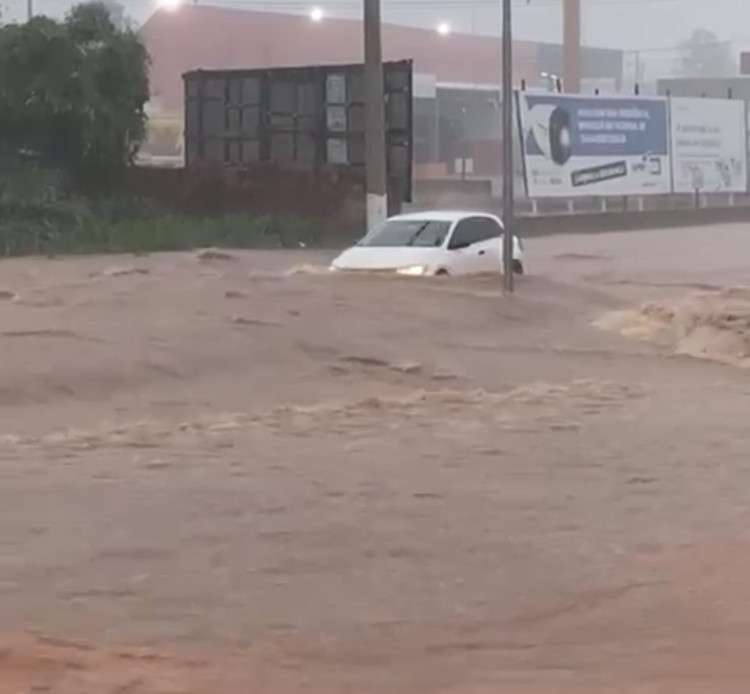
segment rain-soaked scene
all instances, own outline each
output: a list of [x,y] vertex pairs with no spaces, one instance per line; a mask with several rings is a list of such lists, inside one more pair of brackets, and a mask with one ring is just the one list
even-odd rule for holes
[[749,10],[744,0],[665,0],[369,0],[196,2],[131,0],[73,5],[56,0],[4,0],[0,22],[0,694],[407,694],[742,693],[748,691],[750,623],[750,196],[748,192]]

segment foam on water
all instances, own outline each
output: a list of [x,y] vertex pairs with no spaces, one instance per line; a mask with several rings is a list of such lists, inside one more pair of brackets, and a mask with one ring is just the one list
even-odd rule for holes
[[750,287],[735,287],[718,291],[692,293],[675,301],[650,302],[636,309],[609,312],[595,322],[596,327],[617,332],[627,337],[662,345],[675,353],[725,363],[744,368],[750,367]]

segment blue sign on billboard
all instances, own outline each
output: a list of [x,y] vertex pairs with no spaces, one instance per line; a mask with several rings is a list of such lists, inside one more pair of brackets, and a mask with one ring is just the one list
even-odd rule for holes
[[615,98],[610,97],[531,93],[521,92],[519,96],[520,120],[528,194],[533,197],[558,196],[639,195],[670,192],[669,137],[666,99],[642,97]]

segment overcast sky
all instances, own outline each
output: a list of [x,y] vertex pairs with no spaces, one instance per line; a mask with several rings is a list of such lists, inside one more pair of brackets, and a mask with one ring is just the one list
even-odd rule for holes
[[[647,66],[647,77],[653,78],[669,70],[676,57],[673,47],[688,36],[696,28],[706,28],[717,34],[721,40],[733,41],[733,53],[750,48],[750,0],[583,0],[583,42],[592,45],[644,51],[640,57]],[[499,0],[382,0],[384,19],[391,22],[435,27],[439,22],[448,21],[455,31],[482,33],[499,33]],[[555,42],[561,39],[561,0],[514,0],[514,30],[517,38]],[[357,17],[361,11],[361,0],[241,0],[211,0],[206,4],[220,4],[286,11],[303,12],[313,6],[320,6],[330,15]],[[129,15],[142,23],[154,9],[156,0],[122,0]],[[69,8],[71,0],[33,0],[37,12],[59,16]],[[21,18],[26,10],[26,0],[0,0],[6,18]]]

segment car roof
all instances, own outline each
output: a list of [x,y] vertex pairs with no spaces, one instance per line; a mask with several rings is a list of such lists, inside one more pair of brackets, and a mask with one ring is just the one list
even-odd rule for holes
[[456,222],[467,217],[478,216],[497,218],[496,215],[481,211],[453,210],[425,210],[423,211],[394,216],[389,220],[408,221],[430,220],[448,222]]

